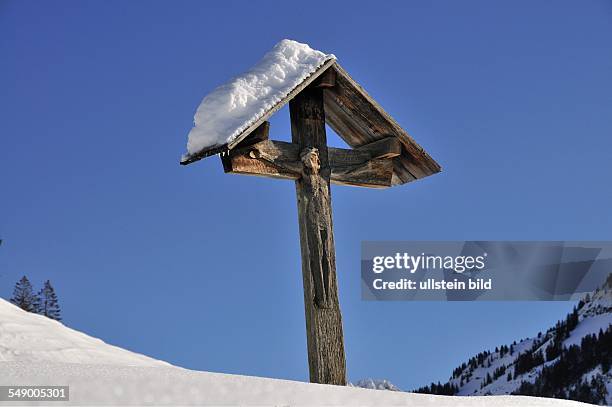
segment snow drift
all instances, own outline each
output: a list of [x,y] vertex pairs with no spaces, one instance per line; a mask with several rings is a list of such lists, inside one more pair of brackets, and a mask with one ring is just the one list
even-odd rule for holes
[[0,299],[0,362],[19,362],[34,363],[51,362],[97,364],[133,366],[172,366],[167,363],[111,345],[106,344],[101,340],[71,329],[56,321],[40,315],[26,312],[4,300]]
[[186,370],[169,364],[110,345],[42,316],[28,313],[0,299],[0,385],[69,385],[71,404],[80,405],[94,404],[123,405],[161,404],[170,405],[337,405],[470,406],[573,406],[581,403],[558,400],[515,396],[483,397],[449,397],[313,384],[282,380]]
[[349,383],[350,386],[369,389],[383,390],[394,391],[402,391],[402,390],[389,381],[384,379],[378,379],[366,378],[359,381],[355,383]]

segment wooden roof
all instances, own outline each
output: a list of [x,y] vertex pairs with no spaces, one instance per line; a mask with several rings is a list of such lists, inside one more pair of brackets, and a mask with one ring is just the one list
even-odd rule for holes
[[393,170],[392,185],[399,185],[437,173],[441,171],[441,167],[379,104],[358,84],[351,77],[334,59],[328,61],[292,90],[289,94],[270,109],[261,117],[246,129],[230,143],[204,149],[183,159],[180,164],[186,165],[206,157],[229,151],[235,147],[277,111],[328,70],[333,70],[335,74],[335,85],[324,89],[324,103],[326,123],[350,146],[356,148],[390,136],[397,137],[402,146],[402,153],[393,159]]

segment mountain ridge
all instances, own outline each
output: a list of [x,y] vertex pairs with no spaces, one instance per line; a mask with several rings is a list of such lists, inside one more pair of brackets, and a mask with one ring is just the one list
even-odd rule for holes
[[[612,404],[612,372],[609,367],[612,356],[612,340],[608,340],[612,334],[612,273],[604,284],[592,293],[586,295],[566,318],[550,328],[534,337],[498,347],[493,351],[483,351],[456,368],[446,383],[433,383],[415,390],[421,393],[466,396],[517,394],[563,398],[570,398],[581,401]],[[572,376],[576,373],[575,369],[582,370],[579,378],[556,377],[561,369],[565,369],[565,376]],[[588,355],[587,348],[598,350],[596,355]],[[567,361],[570,357],[576,360]]]

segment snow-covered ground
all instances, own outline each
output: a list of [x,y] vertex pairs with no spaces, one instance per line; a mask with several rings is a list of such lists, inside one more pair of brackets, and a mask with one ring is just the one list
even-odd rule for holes
[[[552,342],[552,335],[549,329],[543,336],[524,339],[517,343],[512,354],[506,353],[502,356],[500,352],[492,352],[483,362],[470,372],[469,366],[459,376],[451,379],[450,383],[459,386],[458,396],[475,396],[491,394],[509,394],[518,389],[522,381],[534,382],[540,373],[543,366],[555,363],[557,359],[539,365],[517,377],[508,380],[508,373],[514,374],[514,364],[520,354],[530,351],[535,341],[537,343],[535,351],[541,350],[544,354]],[[577,326],[572,330],[568,338],[564,340],[563,346],[580,345],[582,338],[588,335],[597,334],[601,329],[606,330],[612,323],[612,287],[605,286],[595,291],[581,309],[578,310],[579,321]],[[485,386],[480,386],[488,375],[494,377],[495,369],[506,366],[506,372]],[[608,404],[612,403],[612,371],[605,375],[607,381],[608,396],[607,400]],[[584,377],[590,377],[598,372],[601,373],[601,369],[599,365]]]
[[[26,312],[0,299],[0,385],[70,385],[70,404],[79,405],[160,405],[326,405],[331,406],[348,405],[371,406],[377,405],[398,406],[576,406],[582,403],[560,400],[512,396],[478,397],[449,397],[314,384],[274,379],[194,371],[184,369],[110,345],[41,316]],[[62,405],[55,401],[52,405]]]
[[[69,328],[59,322],[40,315],[25,312],[7,301],[0,299],[0,362],[44,363],[49,362],[120,365],[129,366],[172,366],[167,363],[117,347],[109,345],[98,339]],[[0,370],[0,377],[4,374]]]
[[2,366],[0,384],[42,384],[69,385],[71,401],[80,404],[108,404],[223,405],[272,405],[293,406],[316,405],[337,406],[344,405],[375,406],[380,405],[395,406],[569,406],[582,404],[567,401],[513,396],[478,397],[446,397],[387,391],[313,384],[273,379],[194,371],[169,367],[140,367],[47,363],[41,366],[30,363],[4,362]]

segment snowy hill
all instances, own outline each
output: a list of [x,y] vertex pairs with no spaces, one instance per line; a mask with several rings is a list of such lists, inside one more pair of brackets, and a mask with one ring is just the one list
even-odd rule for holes
[[[283,380],[193,371],[184,369],[107,344],[102,341],[66,327],[60,323],[35,314],[28,313],[0,299],[0,385],[70,385],[70,405],[141,405],[145,404],[186,405],[355,405],[365,406],[388,405],[420,406],[424,405],[451,406],[573,406],[581,403],[559,400],[517,396],[481,397],[450,397],[313,384]],[[53,405],[63,405],[59,401]]]
[[[496,348],[493,352],[486,351],[480,353],[454,370],[449,382],[442,385],[427,386],[418,390],[428,393],[451,394],[466,396],[514,394],[544,395],[565,398],[567,397],[612,404],[612,369],[610,369],[612,324],[612,274],[603,286],[583,299],[567,318],[538,336]],[[596,390],[599,394],[607,392],[606,396],[600,397],[586,393]],[[599,334],[608,331],[607,335]]]
[[117,347],[109,345],[98,339],[69,328],[58,322],[41,315],[29,313],[4,300],[0,299],[0,362],[52,362],[98,364],[134,366],[171,366],[164,362]]

